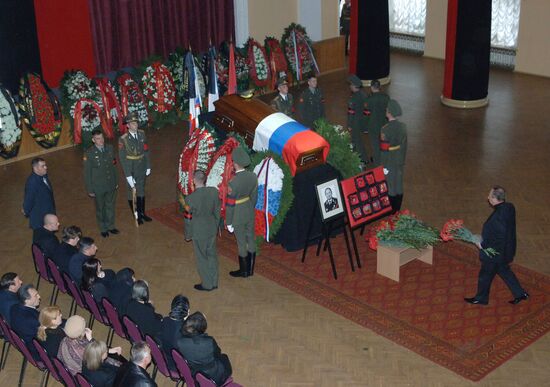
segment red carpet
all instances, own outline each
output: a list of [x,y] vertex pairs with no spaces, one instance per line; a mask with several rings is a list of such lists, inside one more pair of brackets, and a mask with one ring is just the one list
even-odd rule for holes
[[[476,291],[479,266],[476,249],[454,242],[438,246],[434,251],[434,266],[416,260],[401,268],[401,282],[396,282],[376,274],[376,254],[368,249],[361,237],[358,243],[363,268],[351,271],[342,234],[331,241],[335,253],[338,279],[333,279],[327,252],[316,257],[314,248],[309,249],[305,264],[300,262],[302,252],[288,253],[278,245],[264,245],[257,260],[256,273],[261,275],[439,364],[470,380],[478,381],[545,334],[550,330],[550,277],[516,265],[512,266],[522,285],[531,295],[530,299],[514,306],[506,302],[513,297],[499,277],[494,281],[488,306],[469,305],[463,301],[463,297],[472,297]],[[149,211],[150,215],[170,228],[182,233],[182,217],[177,213],[175,203]],[[236,261],[236,243],[232,235],[225,233],[218,241],[218,249],[221,254]]]

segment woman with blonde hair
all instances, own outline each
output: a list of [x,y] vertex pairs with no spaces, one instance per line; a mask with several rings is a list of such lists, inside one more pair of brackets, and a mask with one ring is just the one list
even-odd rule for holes
[[56,356],[61,342],[66,335],[64,331],[61,327],[62,321],[62,316],[61,309],[57,306],[49,306],[44,308],[40,311],[39,320],[40,325],[37,333],[37,337],[46,351],[51,356]]
[[112,386],[116,376],[119,366],[114,365],[114,361],[106,361],[108,358],[108,348],[104,341],[91,341],[86,347],[83,358],[82,369],[82,373],[87,380],[95,387],[108,387]]

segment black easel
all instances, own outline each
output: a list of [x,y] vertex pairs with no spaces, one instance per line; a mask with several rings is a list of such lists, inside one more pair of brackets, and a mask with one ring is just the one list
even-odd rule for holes
[[[310,242],[318,240],[317,247],[316,256],[320,255],[321,246],[324,244],[323,252],[324,251],[328,250],[331,265],[334,278],[337,279],[337,274],[330,239],[332,231],[341,228],[343,228],[344,235],[347,249],[348,257],[352,271],[354,272],[355,270],[348,237],[346,224],[347,224],[345,213],[340,216],[335,217],[323,222],[320,234],[315,236],[311,237],[311,231],[316,212],[319,209],[314,206],[310,219],[302,256],[302,263],[304,262]],[[355,251],[357,249],[354,243]]]

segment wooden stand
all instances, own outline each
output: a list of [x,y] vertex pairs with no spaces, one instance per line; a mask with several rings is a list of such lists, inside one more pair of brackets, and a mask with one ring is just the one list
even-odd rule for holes
[[377,273],[398,282],[400,277],[400,267],[415,259],[422,261],[429,264],[433,264],[433,248],[432,246],[419,250],[412,248],[405,247],[401,248],[385,246],[380,244],[379,243],[377,253]]

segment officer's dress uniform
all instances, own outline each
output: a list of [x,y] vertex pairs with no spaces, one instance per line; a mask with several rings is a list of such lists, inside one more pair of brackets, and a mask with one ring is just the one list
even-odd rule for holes
[[325,116],[324,107],[324,98],[320,89],[316,88],[312,89],[308,86],[302,93],[298,102],[298,111],[301,118],[302,122],[305,126],[309,128],[314,129],[314,122],[318,119]]
[[363,139],[365,129],[366,131],[368,120],[368,114],[366,97],[362,90],[358,90],[357,92],[352,93],[348,102],[348,106],[347,127],[351,129],[351,135],[352,143],[356,152],[358,153],[365,164],[369,163],[370,159],[367,153]]
[[374,92],[367,99],[367,107],[369,119],[368,119],[366,127],[373,152],[373,160],[375,165],[380,165],[380,134],[382,126],[387,122],[386,115],[386,111],[389,99],[387,94],[380,92]]
[[279,93],[271,102],[271,107],[276,110],[294,119],[294,111],[295,113],[293,97],[289,92],[286,96],[283,96]]
[[220,219],[220,201],[218,195],[218,190],[214,187],[199,187],[194,192],[187,196],[186,202],[189,207],[189,212],[192,214],[190,232],[188,236],[192,239],[197,263],[197,268],[203,288],[208,289],[218,288],[218,258],[216,244],[216,235]]
[[[119,156],[121,165],[126,178],[131,177],[135,180],[135,186],[137,197],[137,205],[138,221],[142,222],[144,220],[149,221],[151,219],[145,215],[145,191],[146,171],[151,168],[150,165],[149,151],[145,133],[143,130],[137,130],[135,134],[128,132],[123,135],[119,138]],[[127,183],[128,199],[131,209],[134,210],[132,204],[132,188]]]
[[106,144],[101,148],[93,145],[85,152],[84,159],[84,178],[87,192],[95,194],[96,218],[100,231],[104,233],[115,229],[115,209],[118,181],[118,172],[116,166],[116,159],[112,145]]

